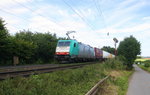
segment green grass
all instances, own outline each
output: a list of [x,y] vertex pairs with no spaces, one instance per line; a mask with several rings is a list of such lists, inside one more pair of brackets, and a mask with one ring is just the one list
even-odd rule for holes
[[93,65],[87,66],[83,68],[70,70],[59,71],[51,73],[37,75],[33,75],[28,78],[19,77],[14,79],[9,79],[2,81],[0,81],[0,95],[84,95],[98,80],[104,78],[106,75],[105,70],[107,70],[106,66],[103,64],[95,64]]
[[138,58],[134,61],[136,62],[140,62],[138,61],[143,62],[149,60],[150,60],[150,59],[140,58]]
[[108,90],[104,90],[104,92],[100,95],[126,95],[126,94],[128,87],[129,77],[132,75],[133,71],[119,70],[115,71],[112,71],[111,76],[106,83],[103,89],[107,89]]
[[150,67],[146,67],[145,65],[137,65],[144,70],[148,71],[149,73],[150,71]]
[[[2,81],[0,81],[0,95],[83,95],[87,93],[99,80],[104,78],[105,77],[113,70],[122,70],[123,68],[123,67],[120,61],[113,59],[114,60],[109,60],[104,63],[106,64],[95,64],[83,67],[84,68],[75,69],[71,69],[60,71],[58,71],[51,73],[37,75],[33,75],[27,78],[22,77],[18,77],[13,79],[9,79]],[[115,83],[119,85],[119,80],[116,80],[118,81],[113,83]]]
[[138,64],[139,67],[149,72],[150,72],[150,60],[147,60],[145,61],[140,64]]
[[113,81],[115,86],[117,86],[119,88],[118,93],[118,95],[126,95],[127,89],[128,89],[128,85],[129,77],[131,76],[132,72],[133,71],[121,71],[123,75],[122,75],[118,77]]

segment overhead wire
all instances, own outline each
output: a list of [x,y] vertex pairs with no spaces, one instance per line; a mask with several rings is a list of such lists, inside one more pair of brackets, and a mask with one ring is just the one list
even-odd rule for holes
[[[28,23],[26,22],[30,22],[30,20],[24,17],[16,15],[15,13],[12,13],[2,9],[0,9],[1,12],[11,15],[18,18],[21,18],[22,21]],[[18,26],[18,25],[13,25],[15,24],[11,25],[12,26],[17,29],[19,29]],[[53,29],[51,28],[51,30],[55,30]],[[44,26],[43,24],[41,27]],[[22,24],[18,24],[20,25]]]
[[[2,9],[0,9],[1,12],[11,15],[18,18],[19,17],[19,18],[23,18],[25,19],[21,19],[25,22],[28,22],[29,20],[25,18],[24,17],[18,16],[12,13]],[[11,25],[12,26],[18,29],[18,25],[13,25],[15,24]]]
[[[30,20],[26,18],[23,16],[24,17],[20,16],[19,16],[14,13],[12,13],[2,9],[0,9],[0,11],[1,11],[10,15],[12,15],[16,17],[23,18],[25,18],[22,20],[27,22],[30,21]],[[13,0],[15,2],[21,6],[33,12],[35,11],[33,10],[30,8],[29,8],[22,4],[18,2]],[[54,23],[60,26],[65,29],[65,28],[56,22],[52,21]],[[46,19],[47,19],[47,18],[40,14],[36,14],[40,16],[41,16]],[[50,29],[54,31],[56,29],[52,28]],[[16,25],[10,25],[14,27]],[[16,28],[19,26],[15,27]],[[44,26],[43,24],[42,26]]]
[[2,9],[0,9],[0,11],[1,11],[7,14],[15,16],[15,17],[24,18],[23,20],[27,22],[28,21],[29,21],[27,18],[15,15],[15,14]]
[[98,12],[99,16],[101,16],[102,17],[105,29],[105,31],[106,31],[108,36],[109,36],[109,32],[107,30],[108,27],[106,23],[105,18],[102,11],[100,5],[101,7],[100,2],[97,1],[99,0],[93,0],[96,8]]
[[[62,0],[67,6],[70,7],[72,11],[75,12],[81,18],[81,20],[89,26],[93,32],[94,29],[92,27],[85,18],[84,14],[80,10],[78,10],[79,12],[76,11],[69,3],[67,3],[65,0]],[[40,16],[44,18],[49,19],[45,16],[35,12],[33,9],[26,6],[25,5],[15,0],[12,0],[21,6],[31,11],[31,12],[33,12]],[[60,26],[62,26],[56,22],[53,21],[52,22],[54,22],[56,24]],[[16,16],[14,14],[6,12],[6,13]],[[25,21],[29,19],[26,19]],[[81,12],[79,13],[79,12]],[[80,14],[80,13],[82,13]],[[50,20],[51,21],[51,20]],[[64,28],[64,27],[63,27]]]
[[19,2],[15,0],[12,0],[21,6],[25,8],[38,15],[54,23],[62,27],[63,28],[65,27],[55,21],[53,21],[49,19],[45,16],[41,14],[36,12],[31,8],[30,8]]
[[[26,23],[29,22],[31,21],[29,19],[24,17],[25,16],[21,17],[23,16],[19,16],[14,13],[12,13],[2,9],[0,9],[1,12],[11,15],[18,18],[21,18],[22,21]],[[10,25],[12,26],[18,29],[18,25]],[[19,25],[21,25],[20,23]],[[43,26],[43,25],[42,24],[42,26]]]
[[[67,29],[68,27],[67,32],[69,31],[74,31],[72,29],[70,30],[69,27],[77,24],[73,21],[70,23],[68,24],[70,25],[64,24],[68,26],[65,26]],[[38,7],[40,3],[39,2],[35,2],[31,4],[36,6],[37,9],[37,5]],[[51,17],[54,19],[55,19],[57,18]],[[48,14],[47,13],[47,15],[48,15]]]
[[[38,7],[40,3],[39,2],[35,2],[31,4],[36,6],[36,8],[38,8],[37,5]],[[74,25],[76,23],[74,22],[71,23],[75,23],[73,24],[70,23],[69,25],[72,24],[70,25]],[[60,25],[67,28],[67,27],[70,28],[68,26]],[[56,20],[56,18],[52,17],[51,18]],[[48,13],[47,16],[49,15]]]
[[[76,8],[76,9],[81,16],[85,19],[88,24],[92,27],[92,28],[94,32],[94,27],[93,29],[94,25],[91,23],[89,23],[89,21],[86,17],[83,11],[84,10],[79,9],[81,8]],[[70,0],[70,1],[71,1],[72,0]],[[73,3],[73,2],[72,1],[72,3]]]
[[71,5],[64,0],[61,0],[75,13],[79,18],[80,16],[80,18],[85,24],[89,26],[92,31],[94,31],[93,27],[85,20],[85,18],[80,15]]
[[101,16],[101,13],[97,4],[96,0],[93,0],[95,6],[97,10],[99,16]]
[[[107,36],[108,36],[110,37],[106,39],[112,39],[112,36],[110,36],[110,32],[112,31],[108,31],[108,27],[106,22],[104,14],[101,8],[100,1],[101,0],[97,0],[97,2],[98,8],[102,16],[104,24],[105,30],[107,32]],[[107,41],[105,42],[110,44],[110,40],[105,40]]]

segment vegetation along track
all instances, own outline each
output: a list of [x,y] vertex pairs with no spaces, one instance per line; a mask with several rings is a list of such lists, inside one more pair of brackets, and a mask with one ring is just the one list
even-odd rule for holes
[[68,64],[70,65],[61,66],[53,67],[41,68],[37,69],[39,68],[35,69],[26,70],[14,71],[0,72],[0,80],[3,80],[9,78],[13,78],[19,76],[25,76],[26,77],[30,75],[34,75],[38,74],[51,72],[59,70],[70,69],[80,68],[84,66],[92,64],[96,64],[98,62],[89,62],[85,64],[78,64],[72,65]]
[[99,94],[100,88],[99,86],[111,76],[109,75],[107,76],[103,79],[98,82],[92,89],[88,91],[85,95],[99,95],[98,92]]

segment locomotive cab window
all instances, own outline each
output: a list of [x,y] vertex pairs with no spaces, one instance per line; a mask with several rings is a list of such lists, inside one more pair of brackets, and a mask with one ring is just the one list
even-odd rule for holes
[[66,42],[65,41],[64,46],[70,46],[70,42]]
[[74,47],[76,47],[76,43],[74,43]]
[[60,42],[59,41],[58,46],[63,46],[64,44],[64,42]]
[[69,41],[67,42],[60,42],[59,41],[58,46],[70,46],[70,42]]

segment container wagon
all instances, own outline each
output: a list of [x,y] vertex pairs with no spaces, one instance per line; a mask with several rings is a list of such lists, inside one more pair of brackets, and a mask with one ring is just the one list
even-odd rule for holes
[[105,60],[106,59],[110,59],[116,57],[114,55],[105,51],[103,51],[103,57],[101,57]]
[[101,61],[103,57],[103,51],[100,49],[95,47],[94,49],[95,53],[95,59]]

